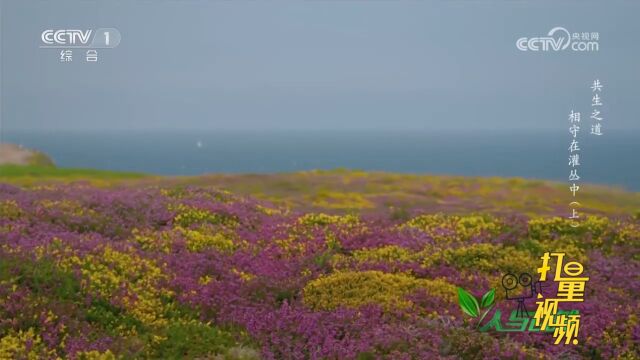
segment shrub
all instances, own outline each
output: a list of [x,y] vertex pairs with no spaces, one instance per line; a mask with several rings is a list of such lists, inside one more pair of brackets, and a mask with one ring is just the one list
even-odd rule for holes
[[361,272],[337,272],[311,281],[303,288],[304,303],[311,308],[329,310],[341,307],[348,307],[355,308],[368,304],[376,304],[388,309],[392,307],[407,307],[411,305],[410,301],[406,300],[405,296],[417,289],[424,288],[430,295],[453,300],[455,296],[455,287],[441,279],[430,280],[426,279],[418,279],[405,274],[391,274],[378,271],[365,271]]

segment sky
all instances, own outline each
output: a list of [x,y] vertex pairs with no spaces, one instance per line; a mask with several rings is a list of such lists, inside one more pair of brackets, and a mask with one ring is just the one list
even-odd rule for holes
[[[591,82],[597,78],[604,84],[603,97],[608,129],[640,129],[636,106],[640,93],[640,37],[640,1],[337,1],[275,2],[211,1],[58,1],[2,0],[0,7],[0,113],[2,130],[148,130],[152,129],[313,130],[465,130],[478,131],[564,129],[570,109],[590,111]],[[71,63],[59,62],[59,49],[41,49],[41,32],[47,29],[91,29],[117,27],[123,38],[117,48],[100,50],[98,63],[86,63],[79,52]],[[599,52],[522,52],[515,47],[517,38],[544,36],[557,25],[574,32],[599,32]]]

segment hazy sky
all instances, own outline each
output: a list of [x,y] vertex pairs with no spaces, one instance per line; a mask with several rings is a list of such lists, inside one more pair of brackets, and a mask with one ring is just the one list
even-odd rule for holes
[[[590,82],[597,77],[604,83],[605,120],[609,129],[640,129],[638,107],[640,76],[640,1],[398,1],[227,2],[223,1],[52,1],[4,0],[1,4],[1,115],[4,129],[317,129],[547,129],[565,127],[569,109],[590,111]],[[99,63],[86,63],[78,51],[72,63],[59,62],[59,50],[39,48],[41,32],[46,29],[93,29],[111,27],[119,29],[123,39],[116,49],[99,50]],[[515,45],[517,38],[543,36],[554,26],[563,26],[571,32],[599,32],[600,52],[580,53],[570,51],[538,53],[518,51]]]

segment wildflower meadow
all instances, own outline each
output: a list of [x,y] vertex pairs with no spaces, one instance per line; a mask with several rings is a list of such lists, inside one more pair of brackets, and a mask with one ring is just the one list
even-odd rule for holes
[[[525,180],[453,178],[334,171],[283,175],[219,176],[180,179],[91,177],[85,179],[23,176],[4,177],[0,186],[0,359],[473,359],[496,358],[523,359],[640,359],[640,248],[640,196],[621,190],[594,189],[584,203],[592,203],[579,227],[573,227],[563,214],[562,190],[552,183]],[[583,264],[588,277],[584,302],[574,305],[582,316],[577,345],[555,345],[550,333],[479,331],[477,319],[464,314],[458,302],[458,286],[478,297],[495,288],[495,308],[508,314],[515,305],[507,300],[499,281],[506,272],[535,274],[543,251],[562,251]],[[535,310],[535,299],[526,305]]]

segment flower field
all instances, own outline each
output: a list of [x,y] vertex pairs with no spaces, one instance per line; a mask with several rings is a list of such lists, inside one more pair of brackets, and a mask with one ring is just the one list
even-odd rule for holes
[[[0,186],[0,359],[141,359],[359,359],[610,358],[640,359],[640,218],[638,193],[592,191],[590,215],[575,229],[560,214],[565,203],[558,188],[545,183],[520,181],[494,186],[499,180],[475,180],[392,177],[340,172],[328,174],[293,174],[286,178],[256,178],[138,179],[109,184],[28,181],[28,187],[10,179]],[[478,296],[495,287],[497,308],[507,314],[513,307],[499,284],[505,272],[535,274],[544,251],[561,251],[583,264],[588,277],[584,302],[572,306],[582,314],[578,345],[554,345],[551,334],[480,332],[475,323],[458,305],[457,286]],[[534,299],[527,307],[535,310]]]

